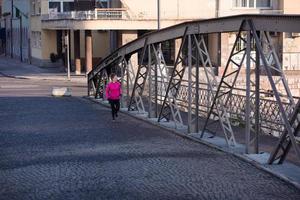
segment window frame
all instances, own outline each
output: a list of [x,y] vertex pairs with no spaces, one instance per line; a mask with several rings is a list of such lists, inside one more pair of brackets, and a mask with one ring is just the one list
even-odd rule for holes
[[234,1],[243,1],[241,0],[233,0],[231,1],[232,5],[232,8],[235,9],[272,9],[273,5],[273,0],[269,0],[270,2],[270,6],[264,7],[266,6],[262,7],[257,7],[257,0],[253,0],[254,2],[254,7],[250,7],[249,4],[250,0],[246,0],[246,7],[238,6],[235,5]]

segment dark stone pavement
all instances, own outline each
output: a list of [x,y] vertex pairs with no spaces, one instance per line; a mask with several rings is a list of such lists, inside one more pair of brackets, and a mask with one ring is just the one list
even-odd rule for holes
[[21,80],[0,76],[0,200],[55,199],[61,200],[128,199],[181,199],[264,199],[300,199],[300,191],[291,185],[272,176],[233,156],[177,136],[167,131],[122,114],[118,117],[117,122],[112,122],[109,109],[90,102],[78,96],[85,93],[85,89],[80,85],[70,85],[76,88],[77,97],[63,98],[56,98],[49,96],[49,89],[53,85],[65,85],[61,82]]

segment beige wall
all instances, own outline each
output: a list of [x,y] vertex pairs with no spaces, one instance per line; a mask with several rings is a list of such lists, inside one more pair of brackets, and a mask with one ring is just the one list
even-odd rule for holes
[[[214,17],[215,13],[215,1],[211,0],[174,0],[170,1],[161,1],[161,19],[192,19],[207,18]],[[129,14],[132,18],[157,19],[157,0],[121,0],[123,6],[129,9]]]
[[98,58],[102,58],[102,59],[108,55],[109,53],[109,35],[107,31],[92,31],[93,39],[93,56]]
[[136,39],[137,39],[137,31],[123,31],[121,32],[122,36],[122,40],[121,44],[124,45]]
[[[56,50],[56,31],[52,31],[46,30],[42,31],[41,15],[31,15],[30,19],[31,37],[31,55],[33,59],[41,61],[45,60],[49,60],[50,53],[55,52],[53,53],[57,53]],[[32,34],[33,30],[35,32],[41,32],[41,48],[37,48],[33,46],[33,38]],[[48,13],[48,0],[32,0],[31,3],[34,2],[38,5],[39,3],[41,6],[41,14]],[[37,13],[38,7],[36,7],[36,9],[35,13]],[[32,7],[29,8],[32,9]],[[29,12],[32,13],[32,12],[33,11]]]
[[215,33],[216,34],[209,34],[208,37],[208,49],[210,56],[211,61],[213,66],[218,66],[219,62],[218,63],[219,59],[219,54],[218,49],[219,51],[219,43],[218,45],[219,38],[218,40],[219,34]]
[[40,0],[41,2],[41,14],[48,14],[49,8],[49,1],[47,0]]
[[[300,70],[300,34],[294,33],[285,33],[283,36],[282,52],[283,56],[283,69],[286,70]],[[282,5],[284,10],[284,14],[300,14],[300,5],[299,3],[295,3],[295,0],[283,0]]]
[[[107,56],[109,53],[109,37],[108,32],[104,31],[92,31],[92,35],[93,53],[93,57],[99,58],[103,58]],[[85,56],[85,33],[84,31],[80,31],[80,52],[81,58],[84,58]],[[72,59],[74,59],[73,51],[74,45],[74,41],[72,41],[72,47],[73,45],[72,52]],[[74,37],[73,35],[72,38]]]
[[[121,45],[124,45],[136,39],[137,39],[138,35],[137,36],[137,31],[122,31],[121,34]],[[137,54],[135,54],[131,56],[131,62],[133,66],[139,66],[138,65],[138,63]],[[136,72],[137,68],[135,67],[134,68],[136,74]]]
[[42,59],[45,60],[49,60],[50,58],[50,53],[57,53],[57,46],[56,31],[43,30],[42,33]]
[[31,56],[35,59],[42,59],[42,50],[43,49],[39,48],[34,47],[33,43],[34,38],[33,37],[32,32],[41,32],[41,23],[40,16],[31,16],[31,34],[30,32],[31,36]]
[[283,4],[284,14],[300,14],[300,2],[299,2],[296,0],[283,0]]

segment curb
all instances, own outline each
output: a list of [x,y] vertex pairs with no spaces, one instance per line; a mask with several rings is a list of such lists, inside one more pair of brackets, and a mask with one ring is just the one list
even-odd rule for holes
[[30,78],[23,77],[19,77],[5,74],[5,73],[0,72],[0,76],[1,75],[4,77],[8,78],[21,79],[28,79]]
[[[129,113],[125,111],[120,110],[120,112],[136,119],[140,121],[142,121],[155,126],[164,130],[166,130],[172,133],[185,139],[191,140],[191,141],[199,143],[222,152],[224,152],[232,155],[239,159],[240,159],[250,164],[258,169],[268,173],[269,174],[274,176],[289,184],[293,185],[295,187],[300,190],[300,183],[297,182],[292,180],[286,176],[275,172],[272,169],[268,168],[261,164],[241,154],[236,153],[218,146],[200,139],[194,137],[183,133],[175,129],[166,127],[161,125],[157,122],[151,121],[146,118],[143,118]],[[110,106],[107,104],[95,99],[86,96],[82,98],[85,99],[96,104],[109,108]]]
[[86,83],[86,80],[78,81],[79,80],[74,80],[74,77],[73,80],[71,76],[71,80],[69,80],[66,78],[56,78],[52,76],[52,78],[43,77],[39,77],[25,76],[20,76],[10,75],[0,72],[0,76],[1,75],[4,77],[18,79],[35,80],[41,80],[58,81],[67,81],[75,83]]

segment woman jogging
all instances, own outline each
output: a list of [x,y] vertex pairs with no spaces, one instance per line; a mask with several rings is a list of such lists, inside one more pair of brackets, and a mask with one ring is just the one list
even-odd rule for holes
[[116,74],[113,73],[110,75],[111,81],[107,86],[106,89],[106,96],[111,106],[112,112],[112,114],[113,122],[117,116],[118,118],[118,112],[120,108],[120,98],[122,94],[121,84],[118,82]]

